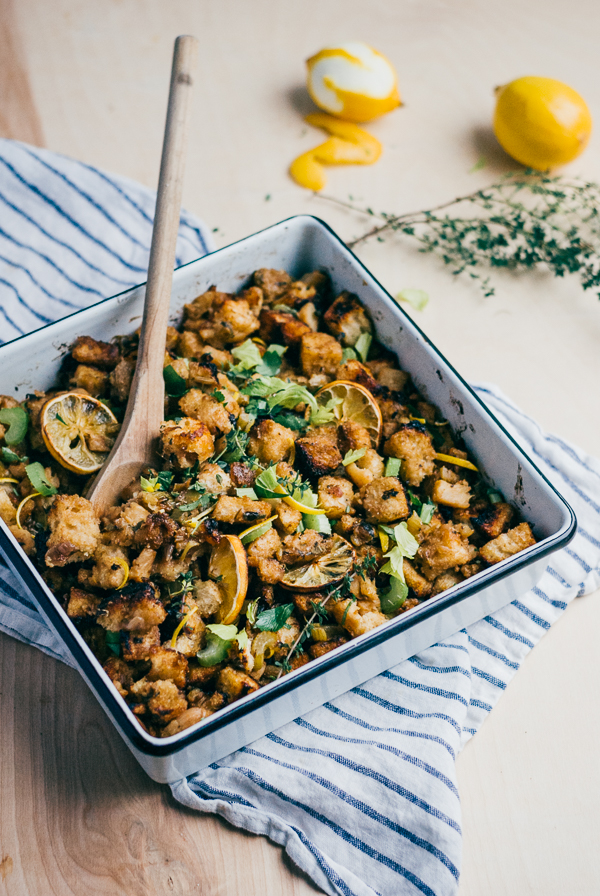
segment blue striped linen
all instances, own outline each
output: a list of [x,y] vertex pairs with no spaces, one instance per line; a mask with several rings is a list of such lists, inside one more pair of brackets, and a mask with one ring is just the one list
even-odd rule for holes
[[[454,759],[466,741],[477,731],[528,653],[574,597],[590,592],[600,585],[600,462],[554,436],[546,435],[493,386],[479,386],[477,392],[573,506],[579,519],[579,532],[569,546],[553,556],[538,586],[507,607],[198,773],[172,786],[173,795],[186,806],[220,815],[236,826],[271,837],[326,893],[359,896],[414,894],[449,896],[457,892],[461,855],[460,805]],[[0,309],[5,319],[0,332],[8,339],[144,279],[155,195],[139,185],[51,153],[0,140]],[[0,629],[72,665],[72,660],[5,567],[0,567]],[[183,215],[177,261],[187,261],[210,250],[209,235],[196,218]]]

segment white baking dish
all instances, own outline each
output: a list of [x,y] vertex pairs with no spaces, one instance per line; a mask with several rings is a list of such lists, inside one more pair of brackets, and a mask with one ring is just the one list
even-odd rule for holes
[[[214,714],[199,724],[170,738],[156,739],[143,731],[66,614],[4,524],[0,525],[0,551],[48,621],[68,646],[81,672],[141,765],[156,781],[172,783],[363,682],[503,606],[535,585],[545,568],[548,554],[569,542],[577,525],[572,510],[415,324],[323,221],[307,216],[297,216],[178,269],[173,276],[172,319],[178,321],[182,306],[213,284],[226,291],[238,291],[257,267],[274,267],[298,275],[317,268],[329,272],[336,292],[344,289],[356,293],[372,315],[380,341],[398,354],[401,367],[409,371],[418,389],[439,408],[465,442],[487,476],[533,527],[539,543],[433,598],[375,630],[360,637]],[[134,331],[142,319],[143,285],[108,299],[0,347],[0,393],[22,397],[36,389],[48,389],[55,381],[64,355],[79,334],[105,340]]]

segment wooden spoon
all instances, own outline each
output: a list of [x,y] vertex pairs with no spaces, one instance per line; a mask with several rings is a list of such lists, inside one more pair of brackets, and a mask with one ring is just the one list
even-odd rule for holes
[[105,463],[99,472],[87,495],[99,516],[116,503],[121,491],[138,476],[143,467],[152,463],[155,457],[155,445],[164,416],[164,391],[163,368],[180,211],[191,105],[192,87],[197,63],[198,41],[192,35],[177,36],[174,49],[168,106],[165,128],[144,306],[137,362],[123,423],[116,441]]

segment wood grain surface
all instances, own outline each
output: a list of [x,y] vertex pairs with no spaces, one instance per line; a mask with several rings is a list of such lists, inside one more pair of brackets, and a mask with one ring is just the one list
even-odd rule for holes
[[[386,53],[397,67],[405,106],[370,127],[384,143],[384,156],[374,167],[332,170],[328,192],[385,210],[402,212],[426,207],[476,189],[514,167],[495,142],[490,129],[494,86],[526,73],[566,80],[586,97],[596,121],[600,121],[600,85],[596,66],[600,8],[596,0],[420,0],[303,0],[302,4],[267,0],[0,0],[0,131],[156,186],[172,41],[178,33],[193,33],[201,39],[199,87],[183,204],[208,221],[220,246],[290,215],[305,212],[322,217],[346,239],[362,231],[363,221],[297,188],[286,175],[288,162],[322,138],[301,120],[310,107],[303,86],[303,60],[329,41],[362,38]],[[5,636],[0,636],[0,896],[122,896],[181,893],[299,896],[315,891],[266,840],[246,835],[216,820],[183,809],[142,773],[76,673]],[[598,595],[577,601],[534,650],[482,728],[457,760],[465,836],[460,896],[596,896],[600,890],[598,770],[600,660],[594,636],[600,624]],[[571,278],[558,281],[547,275],[496,276],[497,294],[491,300],[403,242],[391,240],[362,247],[360,256],[391,293],[406,287],[424,288],[431,297],[428,307],[414,318],[467,379],[494,381],[546,428],[600,455],[600,419],[595,396],[600,378],[600,305]],[[570,171],[600,181],[600,143],[598,135]],[[471,170],[482,156],[486,166]]]

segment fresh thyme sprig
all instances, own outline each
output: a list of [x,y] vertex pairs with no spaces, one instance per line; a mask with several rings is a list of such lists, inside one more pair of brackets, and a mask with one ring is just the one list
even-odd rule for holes
[[489,278],[472,269],[484,267],[526,270],[542,267],[561,277],[568,273],[577,274],[584,290],[600,288],[600,183],[543,174],[528,170],[521,173],[510,173],[489,186],[426,210],[397,215],[360,208],[352,203],[325,196],[320,197],[381,221],[347,244],[351,249],[372,237],[382,241],[387,233],[398,232],[417,240],[421,251],[435,254],[451,267],[455,276],[467,271],[470,277],[478,281],[486,296],[495,294]]

